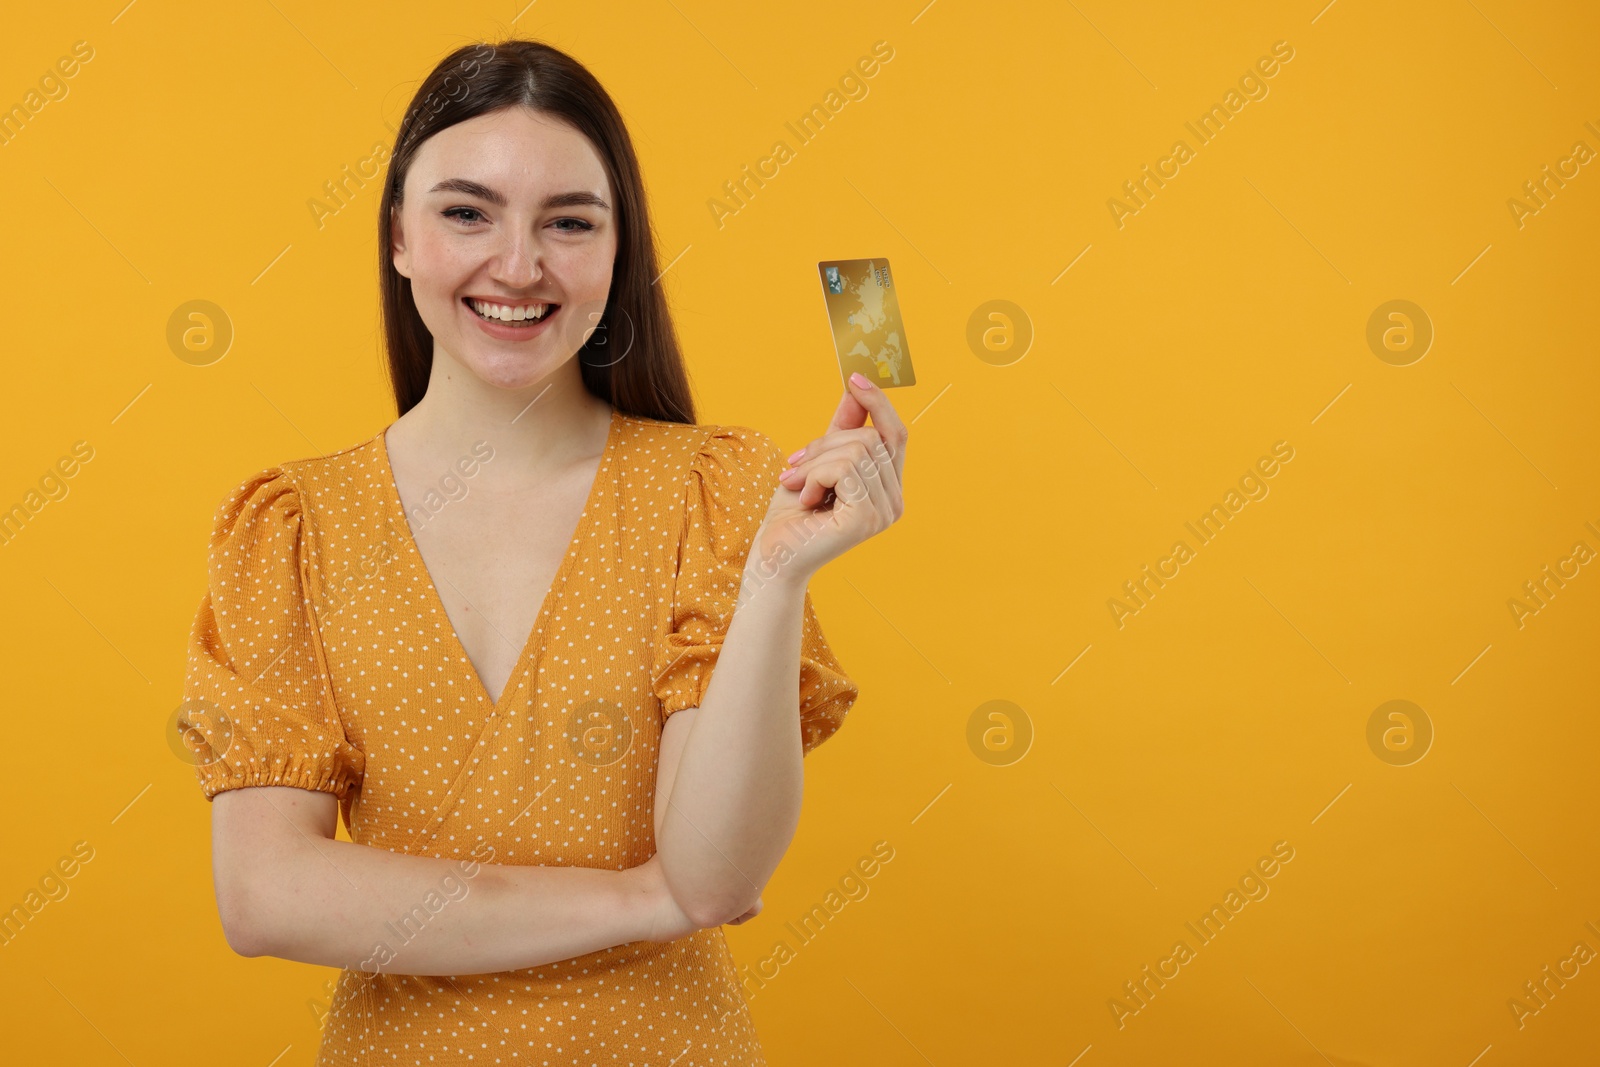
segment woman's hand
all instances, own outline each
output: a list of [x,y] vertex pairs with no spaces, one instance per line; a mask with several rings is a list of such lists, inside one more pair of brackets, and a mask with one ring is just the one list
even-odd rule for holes
[[[810,442],[782,475],[752,549],[751,558],[764,572],[789,571],[809,579],[822,565],[894,523],[903,513],[902,476],[908,432],[888,398],[864,376],[852,375],[849,388],[837,407],[827,432]],[[864,425],[869,414],[873,425]]]
[[730,921],[726,925],[739,925],[745,922],[759,914],[764,904],[759,896],[756,902],[746,913]]

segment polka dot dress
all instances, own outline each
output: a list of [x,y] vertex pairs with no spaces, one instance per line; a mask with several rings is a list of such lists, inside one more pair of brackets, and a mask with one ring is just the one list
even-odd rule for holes
[[[468,859],[507,864],[629,869],[652,856],[656,763],[665,716],[701,703],[733,613],[746,555],[786,460],[770,438],[744,426],[687,426],[613,412],[605,450],[578,526],[500,701],[488,697],[456,636],[418,550],[395,486],[382,433],[346,451],[263,470],[229,493],[218,512],[210,547],[209,584],[192,629],[184,693],[195,730],[206,736],[196,769],[204,796],[248,786],[293,786],[335,794],[353,841],[403,854]],[[318,1064],[745,1065],[765,1063],[724,934],[716,927],[670,943],[634,942],[536,968],[454,977],[342,971],[323,1035]],[[807,753],[839,729],[858,692],[829,647],[806,595],[799,683],[802,744]]]

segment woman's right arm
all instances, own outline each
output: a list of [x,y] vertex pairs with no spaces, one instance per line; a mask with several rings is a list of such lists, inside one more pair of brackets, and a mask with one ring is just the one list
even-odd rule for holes
[[437,975],[480,974],[533,967],[636,941],[670,941],[697,931],[667,889],[656,857],[629,870],[477,863],[475,869],[470,861],[407,855],[335,839],[339,803],[333,794],[294,787],[256,786],[221,792],[212,801],[214,881],[220,915],[229,946],[244,956],[268,955],[307,963],[394,974]]

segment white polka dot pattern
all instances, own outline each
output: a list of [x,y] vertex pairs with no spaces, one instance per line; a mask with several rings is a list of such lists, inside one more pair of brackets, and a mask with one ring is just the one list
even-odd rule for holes
[[[660,735],[666,716],[702,700],[733,610],[745,556],[785,463],[774,442],[747,426],[691,426],[614,413],[603,458],[577,530],[498,707],[485,693],[452,628],[405,522],[381,434],[344,452],[263,470],[232,491],[219,509],[211,542],[209,585],[191,634],[184,698],[227,717],[226,741],[200,753],[197,774],[205,796],[251,785],[288,785],[335,794],[353,841],[401,853],[463,859],[487,843],[497,863],[625,869],[653,854],[653,798]],[[536,968],[458,977],[341,973],[317,1064],[617,1064],[742,1065],[765,1063],[723,932],[716,927],[667,944],[635,942]],[[799,684],[802,743],[807,753],[839,728],[859,693],[829,648],[806,594]],[[599,759],[577,739],[598,721],[629,740]]]

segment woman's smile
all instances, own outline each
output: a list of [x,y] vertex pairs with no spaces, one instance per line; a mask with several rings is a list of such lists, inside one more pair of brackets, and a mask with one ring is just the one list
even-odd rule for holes
[[539,336],[544,332],[549,322],[559,312],[561,305],[552,303],[530,302],[511,304],[493,302],[470,297],[462,297],[461,304],[485,332],[498,339],[523,340]]

